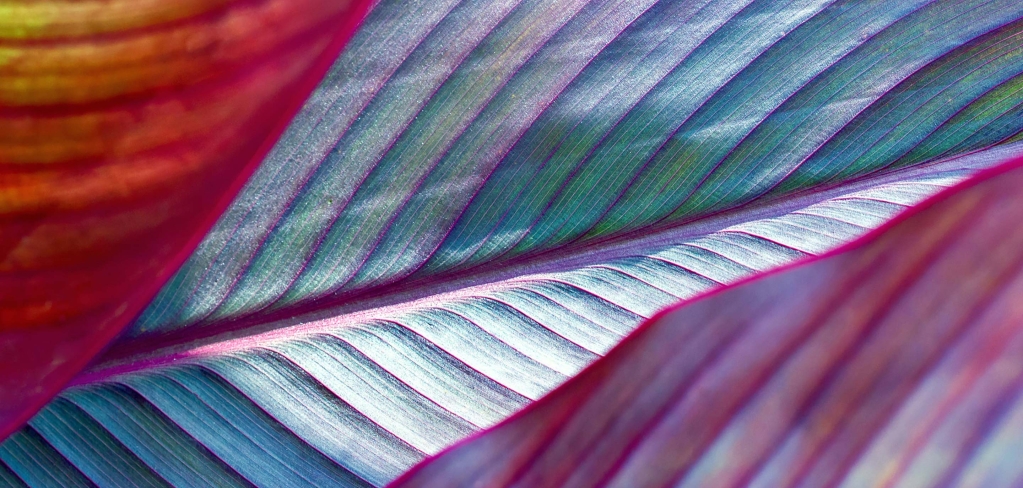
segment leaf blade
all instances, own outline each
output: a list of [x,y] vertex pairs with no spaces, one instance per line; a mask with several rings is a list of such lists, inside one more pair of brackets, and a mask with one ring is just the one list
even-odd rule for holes
[[[323,133],[303,121],[285,140],[246,193],[132,329],[132,337],[153,337],[187,328],[200,336],[234,321],[253,325],[329,307],[366,295],[399,294],[406,288],[555,253],[568,253],[602,241],[679,224],[730,209],[839,184],[844,181],[994,145],[1020,130],[1011,114],[1018,97],[1012,88],[1017,71],[1019,12],[1001,3],[904,2],[893,8],[846,2],[617,2],[609,0],[532,9],[520,2],[443,4],[418,24],[417,9],[382,3],[311,103],[309,119],[341,111],[338,123],[320,122]],[[396,50],[382,50],[368,40],[386,38],[397,25],[418,27]],[[273,175],[288,173],[291,182],[279,192]],[[358,89],[343,77],[371,80],[367,90]],[[826,108],[836,115],[823,122],[813,112]],[[366,74],[357,70],[359,59],[371,67]],[[875,152],[845,150],[876,145]],[[492,84],[480,92],[477,78]],[[935,103],[935,92],[949,103]]]

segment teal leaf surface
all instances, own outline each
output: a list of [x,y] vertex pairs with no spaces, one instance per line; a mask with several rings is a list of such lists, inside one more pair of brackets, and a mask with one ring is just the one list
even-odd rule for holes
[[746,205],[992,146],[1020,132],[1022,6],[1016,1],[903,1],[891,3],[812,1],[565,1],[380,2],[254,178],[185,265],[136,322],[130,335],[200,334],[304,313],[361,297],[398,293],[476,270],[502,267],[555,252],[564,255],[591,244],[688,222]]
[[644,321],[671,304],[846,244],[924,199],[999,161],[1023,153],[1023,5],[1016,1],[747,1],[561,0],[404,2],[381,0],[247,185],[190,258],[119,342],[26,426],[0,445],[0,484],[10,479],[33,486],[69,485],[278,486],[382,486],[417,463],[529,406],[606,354]]

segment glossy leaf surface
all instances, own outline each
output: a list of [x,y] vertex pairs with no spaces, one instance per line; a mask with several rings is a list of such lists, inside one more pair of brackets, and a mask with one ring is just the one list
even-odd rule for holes
[[1023,312],[1018,305],[1023,288],[1023,234],[1018,223],[1023,217],[1023,160],[1018,160],[921,206],[889,227],[838,253],[729,287],[657,315],[591,368],[512,419],[418,467],[393,486],[1014,486],[1023,476],[1019,427],[1023,414]]
[[144,308],[214,222],[332,60],[367,8],[366,1],[168,1],[3,2],[0,6],[0,439],[24,422]]

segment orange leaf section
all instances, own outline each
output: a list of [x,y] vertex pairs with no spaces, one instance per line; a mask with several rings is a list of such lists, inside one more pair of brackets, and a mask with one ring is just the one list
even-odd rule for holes
[[27,0],[19,2],[0,1],[0,439],[26,420],[141,310],[196,244],[267,151],[369,8],[367,0]]
[[1019,159],[917,207],[891,225],[834,254],[735,285],[658,314],[589,369],[510,420],[427,461],[394,484],[401,487],[500,486],[724,487],[739,486],[1016,486],[1023,477],[1019,423],[1023,410],[1023,235],[1023,161]]

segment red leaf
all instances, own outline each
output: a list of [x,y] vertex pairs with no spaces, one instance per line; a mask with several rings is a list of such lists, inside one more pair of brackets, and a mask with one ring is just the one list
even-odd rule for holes
[[365,14],[369,1],[291,0],[243,1],[135,0],[91,2],[24,2],[8,6],[0,23],[0,41],[5,49],[0,70],[0,439],[26,420],[133,318],[184,260],[261,159]]

